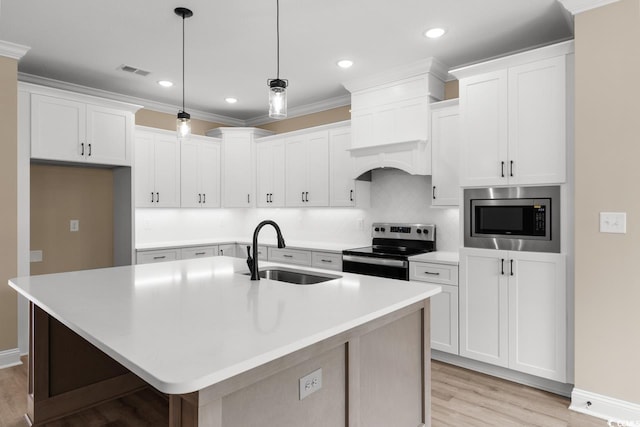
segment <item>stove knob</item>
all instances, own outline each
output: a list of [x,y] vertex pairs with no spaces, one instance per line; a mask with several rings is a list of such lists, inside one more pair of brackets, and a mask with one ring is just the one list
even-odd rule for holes
[[424,229],[423,232],[424,234],[428,234],[429,232],[429,230],[428,229]]
[[381,231],[379,230],[381,229],[377,227],[376,226],[374,230],[377,232]]
[[422,232],[422,230],[418,229],[416,230],[417,234],[421,234]]
[[382,232],[385,232],[386,230],[383,226],[381,229]]

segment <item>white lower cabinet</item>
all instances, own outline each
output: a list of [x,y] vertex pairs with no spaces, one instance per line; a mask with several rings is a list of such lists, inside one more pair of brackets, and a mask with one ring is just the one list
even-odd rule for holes
[[460,250],[460,355],[469,358],[561,382],[566,381],[566,263],[564,255],[556,254],[464,248]]
[[[242,258],[246,259],[248,254],[247,253],[247,246],[251,249],[252,245],[249,245],[245,243],[237,243],[235,250],[235,257]],[[268,252],[267,247],[262,245],[258,245],[258,249],[257,252],[259,260],[268,260]]]
[[312,267],[333,270],[338,271],[342,271],[342,253],[326,252],[322,252],[312,251]]
[[218,245],[212,245],[210,246],[186,247],[180,249],[181,253],[181,259],[191,259],[209,257],[216,256],[218,252]]
[[421,262],[410,262],[410,280],[421,281],[439,284],[442,288],[442,292],[431,298],[431,347],[436,350],[453,354],[459,354],[458,313],[458,265]]
[[269,247],[268,250],[268,260],[270,261],[307,266],[311,266],[311,251],[306,250],[290,249],[285,248]]
[[217,247],[217,255],[222,256],[236,257],[236,244],[222,244]]
[[136,263],[139,264],[155,263],[169,261],[177,260],[181,259],[181,250],[178,248],[174,248],[172,249],[153,250],[141,251],[137,251],[136,258]]

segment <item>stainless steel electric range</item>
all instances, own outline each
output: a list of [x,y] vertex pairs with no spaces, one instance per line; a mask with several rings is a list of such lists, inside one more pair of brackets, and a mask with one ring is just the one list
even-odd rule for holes
[[372,227],[372,246],[344,250],[342,258],[343,262],[343,271],[353,273],[404,280],[409,280],[409,256],[430,252],[436,250],[435,233],[435,225],[427,224],[379,223],[374,223]]

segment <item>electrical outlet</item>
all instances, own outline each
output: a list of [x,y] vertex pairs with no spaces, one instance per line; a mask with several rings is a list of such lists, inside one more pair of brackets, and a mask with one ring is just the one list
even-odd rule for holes
[[600,232],[605,233],[619,233],[623,234],[626,233],[626,212],[600,212]]
[[73,220],[70,220],[70,230],[71,232],[75,232],[79,231],[79,220],[75,219],[71,219]]
[[43,251],[41,250],[33,250],[31,251],[30,252],[30,262],[42,262],[43,260]]
[[299,400],[302,400],[311,394],[321,389],[322,385],[322,370],[321,368],[299,379]]

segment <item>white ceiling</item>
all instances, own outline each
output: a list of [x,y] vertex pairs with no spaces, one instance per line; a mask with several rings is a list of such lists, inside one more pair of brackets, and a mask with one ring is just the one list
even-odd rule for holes
[[[186,111],[220,115],[256,123],[267,114],[267,79],[276,77],[276,2],[263,0],[212,1],[208,0],[120,0],[98,1],[76,0],[3,0],[0,9],[0,39],[32,47],[19,64],[20,72],[177,106],[181,103],[181,65],[182,21],[172,10],[182,5],[193,10],[194,16],[186,21]],[[332,99],[342,105],[348,94],[342,83],[433,56],[451,68],[507,53],[572,38],[572,17],[557,0],[280,0],[281,50],[281,77],[289,80],[289,113],[313,104]],[[436,26],[446,28],[447,32],[440,40],[429,40],[422,35],[425,30]],[[123,72],[118,68],[122,63],[152,72],[147,78]],[[356,63],[350,70],[340,69],[334,64],[345,57]],[[156,82],[161,79],[173,80],[177,85],[164,90]],[[224,97],[238,97],[238,104],[226,104]]]

